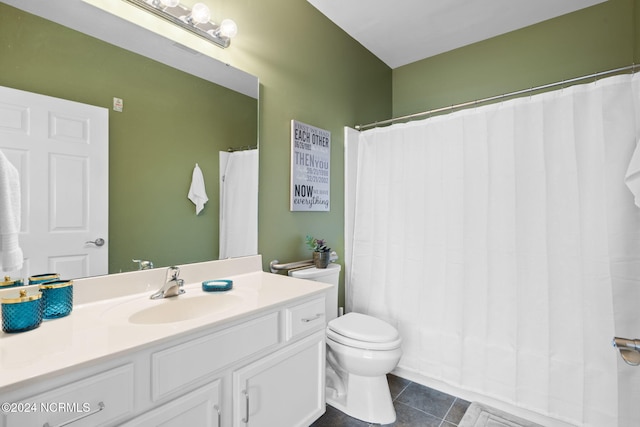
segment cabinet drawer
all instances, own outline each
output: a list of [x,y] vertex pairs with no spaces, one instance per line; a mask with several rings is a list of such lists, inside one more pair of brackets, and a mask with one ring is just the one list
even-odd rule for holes
[[279,332],[278,313],[272,313],[259,318],[189,342],[154,353],[151,357],[152,387],[152,399],[156,400],[190,383],[215,372],[241,359],[252,355],[279,342]]
[[73,423],[73,427],[88,426],[93,427],[107,425],[117,419],[133,413],[134,408],[133,397],[134,385],[133,364],[128,364],[72,383],[54,390],[31,397],[15,403],[16,412],[10,411],[3,414],[5,427],[46,426],[53,427]]
[[326,316],[325,313],[325,297],[320,297],[308,302],[286,309],[286,340],[289,340],[299,335],[325,327]]

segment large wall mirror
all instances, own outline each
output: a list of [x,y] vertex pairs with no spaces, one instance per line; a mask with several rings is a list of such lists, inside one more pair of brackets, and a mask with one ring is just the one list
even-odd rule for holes
[[[258,149],[258,104],[259,83],[256,77],[178,44],[81,0],[0,0],[0,12],[5,18],[0,33],[3,42],[0,51],[4,63],[13,65],[0,75],[0,85],[17,89],[109,108],[109,136],[109,230],[105,246],[109,253],[108,274],[135,270],[139,267],[132,259],[151,260],[156,267],[219,259],[220,153],[232,150]],[[194,204],[187,198],[196,162],[202,172],[209,201],[197,216]],[[123,99],[123,112],[114,111],[111,104],[114,97]],[[50,271],[28,271],[30,275]]]

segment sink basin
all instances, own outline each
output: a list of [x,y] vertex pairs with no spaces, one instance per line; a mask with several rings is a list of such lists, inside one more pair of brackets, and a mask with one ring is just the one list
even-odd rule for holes
[[133,324],[159,324],[179,322],[193,319],[229,310],[243,303],[243,298],[237,295],[229,293],[207,293],[192,296],[188,294],[159,300],[151,300],[147,297],[143,299],[138,299],[118,305],[108,310],[105,314],[111,318],[117,318]]
[[129,318],[129,322],[137,324],[153,324],[177,322],[191,319],[227,310],[235,306],[241,302],[241,298],[235,295],[229,294],[207,294],[196,297],[188,298],[173,297],[154,302],[160,302],[160,304],[143,309],[133,314]]

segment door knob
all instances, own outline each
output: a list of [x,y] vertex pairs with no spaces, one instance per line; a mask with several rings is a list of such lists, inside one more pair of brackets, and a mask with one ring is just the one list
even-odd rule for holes
[[97,238],[97,239],[93,241],[88,241],[84,243],[89,244],[93,244],[99,247],[104,245],[105,244],[105,240],[101,238]]

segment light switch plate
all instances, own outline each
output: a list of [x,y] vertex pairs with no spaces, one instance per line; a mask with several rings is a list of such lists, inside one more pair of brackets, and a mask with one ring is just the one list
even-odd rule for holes
[[123,99],[115,97],[113,99],[113,110],[118,112],[122,112],[123,110]]

